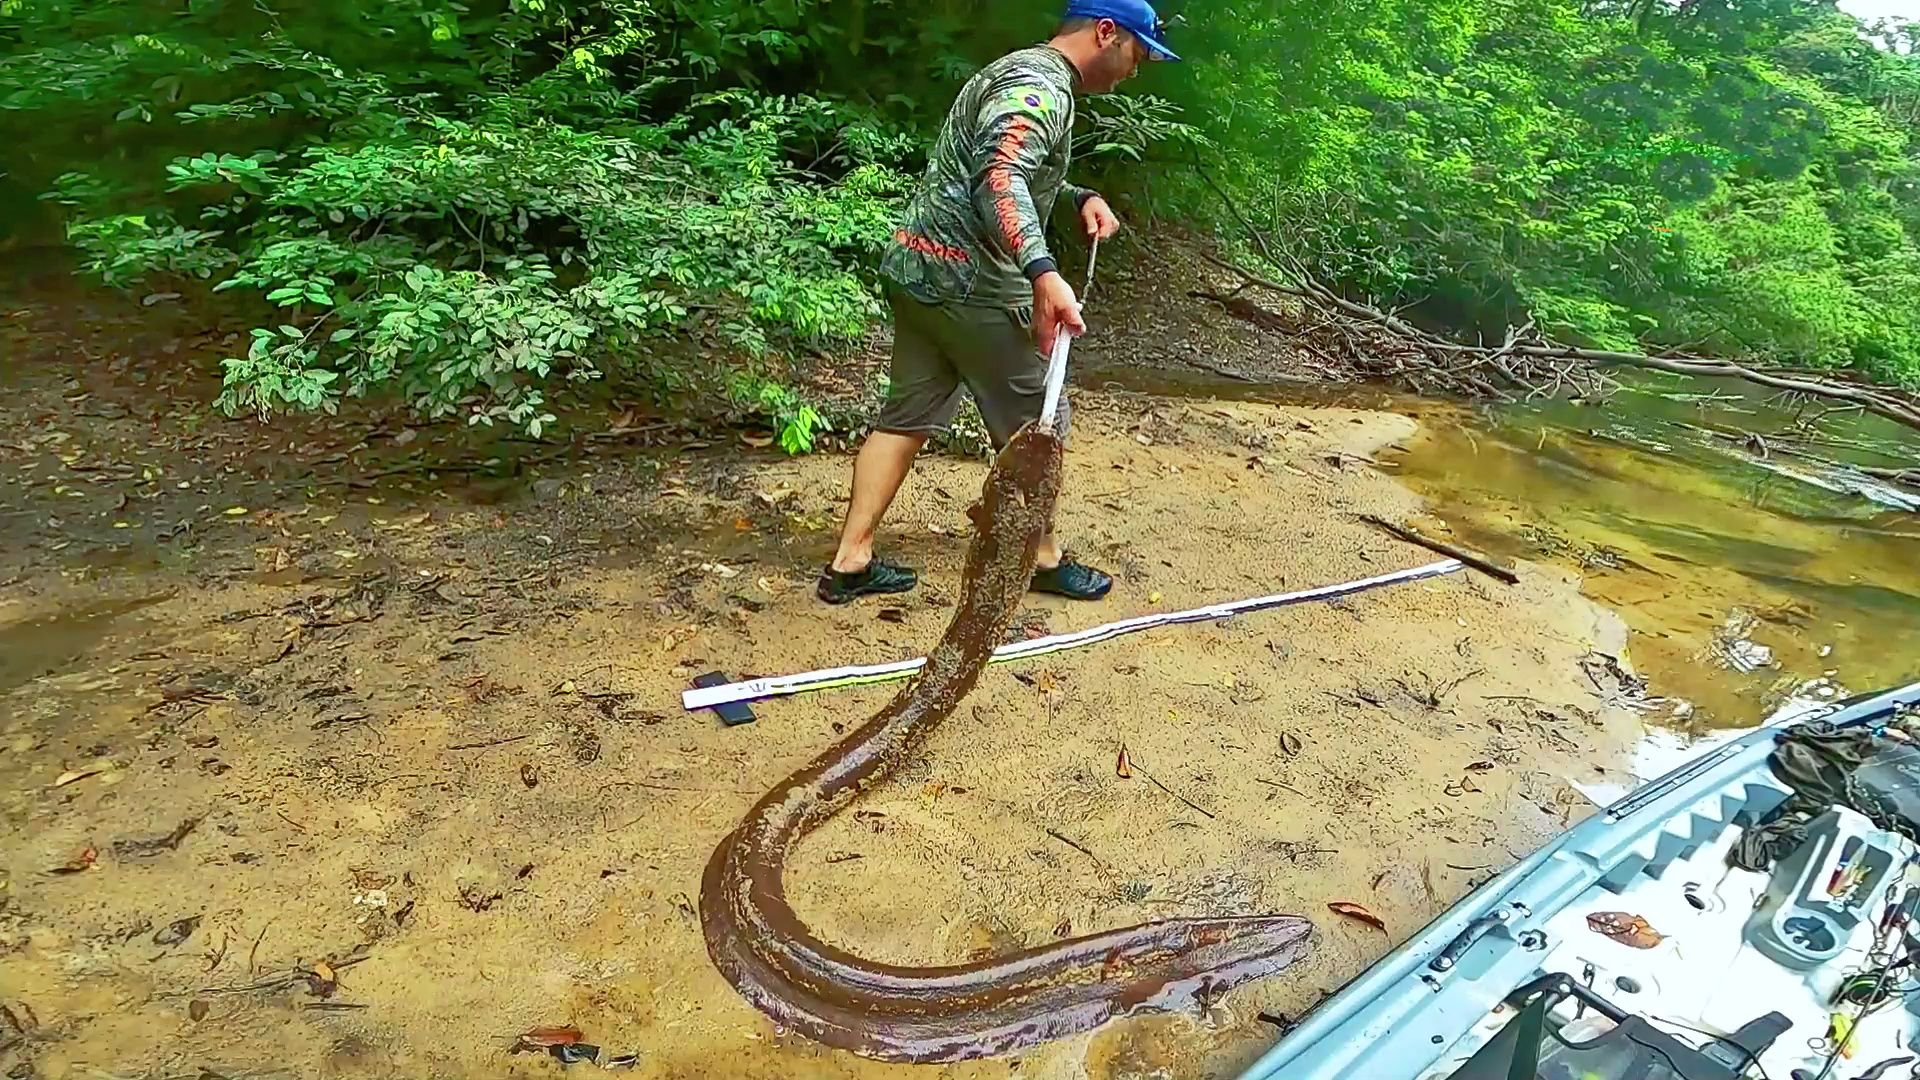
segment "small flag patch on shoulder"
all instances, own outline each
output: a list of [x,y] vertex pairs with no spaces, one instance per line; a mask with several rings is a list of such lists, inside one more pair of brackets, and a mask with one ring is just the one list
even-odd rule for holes
[[1054,104],[1053,95],[1042,87],[1030,86],[1013,89],[1008,96],[1009,103],[1023,110],[1039,114],[1043,114],[1051,110]]

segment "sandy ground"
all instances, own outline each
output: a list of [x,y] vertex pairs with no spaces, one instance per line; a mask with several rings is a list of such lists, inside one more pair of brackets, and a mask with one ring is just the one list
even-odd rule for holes
[[[634,1077],[1004,1077],[1115,1080],[1230,1076],[1274,1041],[1276,1020],[1298,1015],[1475,885],[1586,810],[1563,778],[1595,779],[1638,724],[1600,702],[1582,657],[1621,651],[1624,631],[1561,571],[1525,565],[1517,589],[1461,576],[1213,625],[1159,631],[992,672],[916,763],[807,841],[789,870],[797,905],[829,939],[879,959],[954,961],[1074,933],[1174,915],[1294,911],[1320,924],[1311,958],[1196,1015],[1130,1020],[1011,1059],[940,1068],[882,1066],[781,1035],[709,966],[695,920],[700,868],[756,795],[886,700],[890,688],[847,690],[761,705],[758,723],[733,730],[678,708],[677,692],[698,672],[772,673],[916,655],[939,636],[957,585],[965,510],[985,470],[977,460],[927,459],[897,506],[884,549],[926,568],[924,589],[901,602],[826,609],[811,596],[811,575],[829,549],[849,464],[840,454],[793,461],[739,446],[626,448],[536,464],[512,482],[336,484],[322,465],[289,479],[260,456],[304,435],[125,409],[93,386],[54,381],[16,392],[0,420],[9,485],[0,524],[0,1003],[0,1072],[10,1077],[502,1077],[597,1071],[506,1051],[519,1030],[571,1022],[610,1054],[639,1053]],[[1415,429],[1407,417],[1381,413],[1081,394],[1061,522],[1076,551],[1120,578],[1102,605],[1035,599],[1024,628],[1062,631],[1139,613],[1339,581],[1433,561],[1344,515],[1416,516],[1416,500],[1365,460]],[[1385,919],[1390,935],[1328,913],[1329,901],[1360,902]],[[1137,774],[1115,776],[1123,745]]]

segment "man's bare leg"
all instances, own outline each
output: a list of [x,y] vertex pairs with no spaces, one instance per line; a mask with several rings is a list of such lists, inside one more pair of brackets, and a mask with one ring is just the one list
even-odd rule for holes
[[908,473],[917,454],[927,441],[927,435],[875,431],[867,437],[856,459],[848,509],[837,551],[831,565],[837,573],[856,573],[866,568],[872,558],[875,532]]
[[1037,544],[1033,588],[1037,591],[1062,595],[1078,600],[1098,600],[1107,595],[1114,583],[1110,575],[1067,557],[1056,533],[1050,528]]
[[[868,436],[856,460],[848,510],[838,547],[828,575],[821,579],[820,596],[832,603],[844,603],[865,592],[898,592],[914,587],[913,572],[889,567],[887,572],[896,579],[877,588],[868,584],[853,592],[835,576],[860,574],[872,564],[875,533],[928,436],[876,431]],[[1099,599],[1113,585],[1110,576],[1077,563],[1068,565],[1057,537],[1050,531],[1036,546],[1036,588],[1082,599]]]
[[1064,553],[1059,541],[1053,533],[1050,532],[1041,538],[1036,549],[1036,569],[1044,570],[1056,567],[1061,563]]

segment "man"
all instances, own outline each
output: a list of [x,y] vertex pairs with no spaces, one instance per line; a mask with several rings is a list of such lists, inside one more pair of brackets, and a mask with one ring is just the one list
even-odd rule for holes
[[[835,557],[819,578],[818,595],[828,603],[843,604],[863,595],[907,592],[918,583],[915,571],[874,556],[874,533],[927,438],[951,422],[963,387],[974,396],[997,449],[1041,411],[1047,357],[1058,333],[1084,333],[1079,303],[1047,247],[1045,232],[1057,199],[1070,198],[1090,239],[1117,233],[1120,222],[1099,194],[1067,184],[1076,92],[1107,93],[1135,74],[1142,60],[1177,60],[1162,42],[1162,25],[1147,0],[1070,0],[1064,20],[1049,43],[1010,54],[980,71],[964,86],[945,120],[928,167],[882,265],[896,328],[889,396],[856,461],[847,515]],[[1111,576],[1067,557],[1051,533],[1039,542],[1033,589],[1084,600],[1099,600],[1112,588]]]

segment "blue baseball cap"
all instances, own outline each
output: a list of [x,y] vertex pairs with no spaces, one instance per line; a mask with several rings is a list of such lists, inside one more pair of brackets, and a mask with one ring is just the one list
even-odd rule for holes
[[1147,0],[1070,0],[1065,13],[1065,18],[1109,19],[1130,32],[1148,48],[1151,59],[1158,61],[1177,61],[1181,58],[1171,51],[1162,40],[1166,26]]

